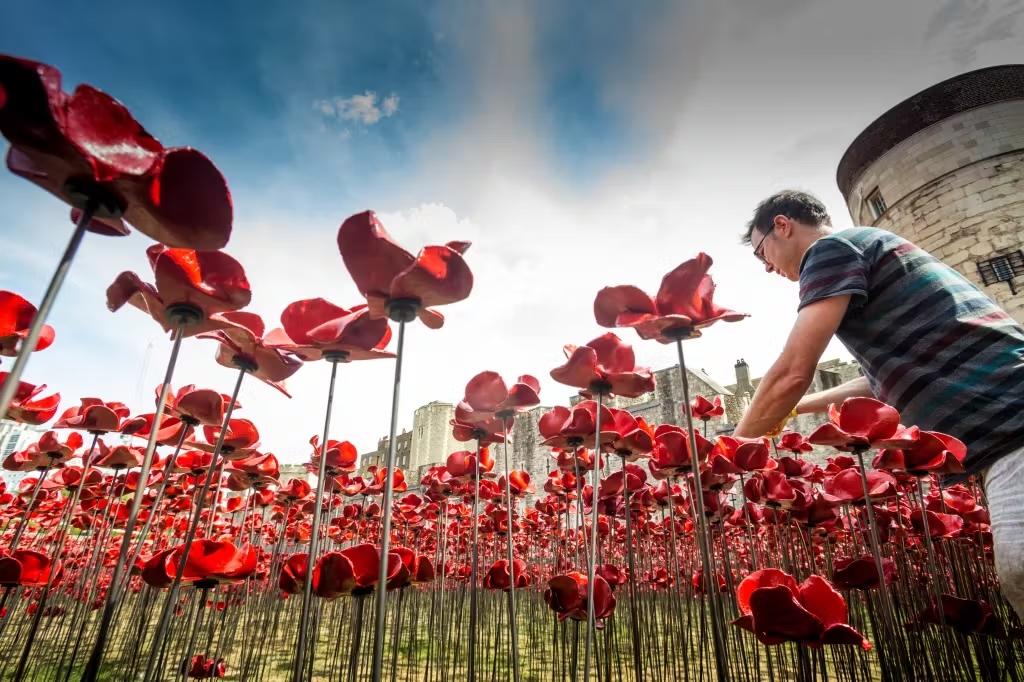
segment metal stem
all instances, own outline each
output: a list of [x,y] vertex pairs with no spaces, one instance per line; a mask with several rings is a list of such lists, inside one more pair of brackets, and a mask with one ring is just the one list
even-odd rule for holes
[[[924,541],[926,546],[929,565],[932,576],[936,598],[936,609],[941,625],[946,626],[946,621],[942,601],[943,578],[938,571],[927,515],[921,478],[917,476],[915,489],[922,514],[922,525]],[[880,588],[885,589],[884,574],[879,573]]]
[[687,429],[694,482],[694,491],[693,500],[698,521],[698,541],[700,548],[706,592],[711,606],[712,634],[718,680],[728,680],[727,651],[725,646],[722,619],[718,607],[718,583],[713,577],[713,566],[708,538],[707,520],[705,514],[698,459],[698,452],[690,405],[689,385],[686,369],[682,341],[679,337],[676,342],[684,404],[687,408],[683,410],[687,423]]
[[122,590],[121,581],[123,576],[129,575],[130,567],[126,561],[134,527],[143,500],[156,446],[157,434],[164,411],[186,324],[181,322],[174,331],[172,347],[151,430],[139,475],[139,484],[136,489],[128,519],[127,519],[121,545],[101,619],[98,636],[86,667],[83,673],[82,682],[95,682],[99,673],[99,668],[111,624]]
[[62,256],[45,292],[44,296],[31,323],[29,331],[21,345],[16,359],[0,391],[0,421],[5,418],[11,401],[14,396],[30,355],[35,351],[41,333],[54,303],[82,241],[88,225],[100,205],[97,200],[89,200],[85,206]]
[[601,415],[603,394],[599,391],[594,391],[597,404],[595,423],[595,439],[593,468],[591,526],[591,536],[590,559],[588,567],[588,624],[585,640],[585,651],[584,680],[590,680],[591,641],[595,639],[596,623],[594,597],[599,528],[598,523],[599,487],[599,464],[601,456]]
[[189,528],[183,545],[174,580],[169,588],[167,597],[163,604],[160,621],[152,642],[144,682],[151,680],[170,618],[176,604],[178,592],[196,531],[198,527],[205,498],[210,488],[218,457],[220,455],[243,379],[249,370],[249,366],[241,368],[227,409],[213,453],[212,459],[202,488],[195,500],[194,510]]
[[372,682],[381,682],[383,670],[383,654],[387,600],[387,588],[388,560],[390,545],[391,511],[393,495],[393,478],[395,467],[396,441],[403,351],[406,321],[399,321],[396,348],[396,361],[393,388],[393,396],[383,504],[381,511],[381,523],[382,527],[379,578],[377,595],[372,668]]
[[42,485],[45,478],[53,464],[54,459],[50,458],[45,468],[37,469],[38,477],[34,486],[28,503],[10,544],[7,549],[8,554],[12,554],[17,548],[24,531],[27,527],[28,521]]
[[480,459],[483,446],[478,439],[475,461],[474,478],[474,497],[473,508],[470,520],[473,533],[471,571],[469,586],[470,592],[469,636],[468,651],[468,682],[475,682],[478,597],[479,533],[479,524],[478,519],[479,511]]
[[513,542],[514,538],[513,529],[514,525],[513,518],[514,503],[511,494],[509,461],[508,454],[508,432],[511,425],[507,417],[503,417],[504,445],[505,493],[508,502],[507,557],[510,582],[507,597],[510,631],[510,647],[512,663],[513,682],[519,682],[520,677],[518,643],[515,600],[514,551]]
[[338,364],[338,359],[327,358],[332,364],[328,396],[318,472],[317,486],[307,562],[297,648],[292,681],[299,682],[303,679],[306,642],[307,638],[314,566],[318,553],[321,507],[324,493],[329,430]]

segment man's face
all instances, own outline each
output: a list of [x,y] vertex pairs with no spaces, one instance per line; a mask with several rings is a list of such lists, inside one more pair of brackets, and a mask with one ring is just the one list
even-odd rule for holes
[[753,231],[751,241],[754,247],[754,255],[764,264],[766,272],[773,272],[794,282],[799,281],[799,258],[794,258],[795,244],[792,221],[784,216],[776,216],[775,221],[766,232],[761,232],[758,228]]

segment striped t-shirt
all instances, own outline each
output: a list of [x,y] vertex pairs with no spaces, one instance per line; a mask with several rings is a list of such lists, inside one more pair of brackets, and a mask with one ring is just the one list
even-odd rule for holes
[[919,247],[890,232],[876,228],[858,227],[838,231],[816,241],[806,252],[800,268],[800,308],[824,298],[850,293],[850,305],[836,335],[860,364],[876,396],[900,411],[902,423],[955,436],[967,445],[967,473],[979,473],[1001,457],[1024,445],[1024,329],[966,278]]

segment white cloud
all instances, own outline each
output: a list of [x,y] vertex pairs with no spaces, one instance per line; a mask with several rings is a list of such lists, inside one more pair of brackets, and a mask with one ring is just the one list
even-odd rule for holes
[[367,126],[376,124],[383,118],[391,117],[398,111],[400,99],[398,95],[393,93],[387,96],[378,104],[378,93],[369,90],[362,94],[357,94],[346,98],[338,97],[314,101],[313,106],[314,110],[327,117],[349,122],[360,123]]

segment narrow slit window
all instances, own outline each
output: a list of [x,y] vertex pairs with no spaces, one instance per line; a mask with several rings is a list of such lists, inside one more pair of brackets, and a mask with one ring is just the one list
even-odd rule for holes
[[877,188],[868,195],[866,200],[872,213],[874,219],[878,219],[884,215],[888,208],[884,198]]

